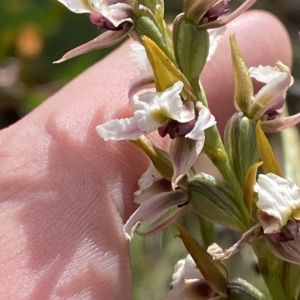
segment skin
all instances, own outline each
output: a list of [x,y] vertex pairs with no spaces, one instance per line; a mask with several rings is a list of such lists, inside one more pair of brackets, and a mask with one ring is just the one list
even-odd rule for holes
[[[128,58],[129,47],[128,42],[112,54],[86,71],[28,115],[17,123],[1,131],[0,160],[1,169],[0,178],[1,203],[0,208],[0,238],[1,242],[0,261],[0,294],[2,299],[131,299],[132,292],[128,243],[122,233],[122,225],[136,208],[133,202],[133,193],[137,188],[137,181],[148,165],[148,161],[142,153],[126,142],[105,142],[96,134],[95,126],[111,119],[130,116],[126,97],[128,84],[131,78],[139,73]],[[283,26],[272,16],[266,13],[252,11],[240,17],[229,25],[227,32],[234,33],[248,66],[261,64],[273,66],[277,59],[291,65],[291,48],[289,39]],[[215,56],[207,65],[201,78],[209,99],[210,107],[218,122],[219,127],[223,132],[225,122],[234,112],[232,101],[234,87],[232,72],[228,36],[224,36]]]

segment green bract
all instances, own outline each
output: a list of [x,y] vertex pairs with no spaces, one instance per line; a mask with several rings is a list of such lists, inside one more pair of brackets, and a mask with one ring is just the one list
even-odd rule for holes
[[201,174],[196,176],[189,181],[188,188],[190,200],[197,214],[198,214],[205,219],[232,229],[234,230],[241,231],[245,230],[247,226],[244,222],[239,210],[236,206],[234,200],[233,201],[234,196],[230,190],[211,176],[206,174]]

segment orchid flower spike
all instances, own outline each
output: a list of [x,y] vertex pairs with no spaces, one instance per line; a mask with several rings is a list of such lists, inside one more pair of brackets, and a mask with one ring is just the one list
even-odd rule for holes
[[235,19],[250,8],[258,0],[247,0],[237,9],[233,12],[229,14],[228,0],[185,0],[184,5],[184,12],[186,16],[190,21],[198,26],[198,28],[208,29],[221,27],[229,23]]
[[96,38],[86,43],[67,52],[61,59],[54,63],[59,63],[80,55],[92,51],[109,47],[117,43],[126,37],[133,27],[136,8],[138,4],[136,0],[63,0],[57,0],[60,2],[73,12],[78,13],[89,13],[91,22],[104,29],[108,30]]
[[179,260],[175,266],[171,284],[170,286],[170,290],[164,295],[163,300],[182,300],[211,299],[215,294],[215,292],[208,284],[197,267],[193,259],[189,253],[185,259]]

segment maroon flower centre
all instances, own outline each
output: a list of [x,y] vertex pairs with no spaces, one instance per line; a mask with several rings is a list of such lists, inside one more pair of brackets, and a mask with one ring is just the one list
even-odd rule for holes
[[298,237],[299,229],[300,227],[299,222],[293,219],[290,219],[287,223],[281,230],[279,233],[272,234],[268,234],[267,236],[270,241],[274,243],[278,243],[285,242],[293,240]]
[[91,14],[90,17],[90,21],[94,24],[101,28],[106,30],[117,31],[123,30],[124,26],[126,22],[121,23],[120,25],[116,27],[113,23],[103,16],[99,14]]
[[218,3],[207,11],[202,18],[201,24],[202,23],[208,23],[216,20],[221,16],[228,12],[229,11],[228,7],[228,3],[227,1],[223,1]]
[[190,132],[193,129],[196,122],[196,119],[194,119],[186,123],[179,123],[178,121],[172,120],[171,119],[163,126],[158,128],[158,131],[161,137],[165,137],[168,133],[171,139],[175,139],[173,138],[180,136],[184,136]]

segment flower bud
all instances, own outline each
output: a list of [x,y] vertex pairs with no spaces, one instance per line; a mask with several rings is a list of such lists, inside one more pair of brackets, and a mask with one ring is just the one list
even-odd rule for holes
[[247,172],[250,166],[259,160],[259,156],[257,150],[255,131],[255,121],[251,120],[246,117],[241,113],[236,113],[228,120],[225,131],[225,148],[229,158],[230,163],[242,187],[243,186]]
[[236,300],[242,300],[246,299],[251,300],[265,300],[267,299],[265,295],[261,293],[258,289],[245,280],[238,278],[239,279],[235,279],[228,284],[228,289],[229,299]]

